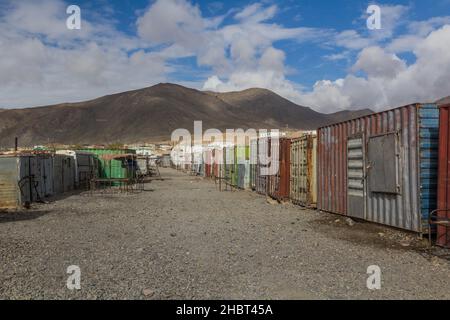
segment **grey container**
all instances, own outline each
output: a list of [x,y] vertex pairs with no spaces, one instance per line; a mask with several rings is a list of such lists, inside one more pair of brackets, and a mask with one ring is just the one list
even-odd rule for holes
[[56,154],[53,158],[53,186],[55,194],[60,194],[68,192],[73,191],[75,187],[75,162],[72,156]]
[[414,104],[335,124],[318,129],[318,209],[362,219],[420,233],[428,233],[428,219],[430,212],[436,208],[436,200],[439,112],[436,104]]

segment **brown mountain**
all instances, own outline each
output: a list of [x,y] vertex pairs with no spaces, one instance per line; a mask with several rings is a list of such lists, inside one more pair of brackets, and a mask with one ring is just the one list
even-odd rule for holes
[[371,113],[371,110],[345,111],[329,115],[316,112],[309,108],[297,105],[268,90],[262,89],[250,89],[239,92],[221,93],[204,92],[172,84],[160,84],[148,88],[105,96],[94,100],[78,103],[67,103],[50,106],[21,109],[5,109],[0,111],[0,147],[11,147],[14,143],[14,137],[19,137],[19,145],[24,146],[52,143],[75,144],[109,143],[116,142],[127,143],[170,139],[171,132],[178,128],[185,128],[193,132],[193,120],[203,120],[203,129],[214,128],[222,130],[229,128],[288,128],[310,130],[323,125]]

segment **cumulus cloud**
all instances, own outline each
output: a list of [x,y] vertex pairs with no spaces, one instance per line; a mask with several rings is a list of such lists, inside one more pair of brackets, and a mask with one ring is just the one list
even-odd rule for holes
[[[66,101],[79,101],[110,93],[145,87],[163,81],[169,81],[168,76],[175,74],[179,70],[175,59],[190,57],[195,57],[199,66],[209,67],[219,78],[234,79],[237,88],[244,86],[292,87],[285,77],[285,53],[273,47],[273,43],[280,40],[307,41],[316,40],[322,31],[314,28],[287,28],[268,22],[276,13],[278,8],[274,5],[268,6],[257,3],[240,9],[230,10],[226,15],[204,18],[199,7],[186,0],[156,0],[136,18],[136,36],[130,36],[122,33],[106,19],[94,21],[82,13],[82,30],[67,30],[65,23],[67,18],[66,9],[67,4],[61,0],[45,0],[39,1],[25,0],[3,2],[0,17],[0,107],[21,107],[56,103]],[[221,26],[226,17],[235,21]],[[16,94],[19,86],[22,94]]]
[[[279,8],[275,5],[266,6],[261,3],[255,3],[238,10],[232,10],[234,22],[221,26],[221,20],[217,23],[211,23],[218,20],[214,18],[204,18],[197,6],[183,0],[166,0],[155,2],[143,16],[137,22],[138,30],[141,37],[151,42],[163,43],[171,47],[180,47],[189,55],[196,57],[198,65],[211,67],[213,74],[203,84],[203,90],[224,91],[240,90],[253,87],[259,87],[272,89],[290,99],[299,98],[298,86],[287,79],[286,75],[289,69],[285,64],[285,52],[274,47],[274,43],[281,40],[290,40],[298,42],[317,41],[322,38],[329,36],[329,31],[320,29],[302,27],[298,28],[287,28],[269,21],[276,15]],[[154,33],[163,25],[165,30],[163,38]]]
[[450,25],[447,25],[431,33],[418,44],[414,51],[417,60],[412,64],[408,65],[396,56],[379,47],[372,47],[364,49],[360,54],[352,69],[366,71],[367,77],[360,77],[350,74],[346,78],[335,81],[318,81],[311,92],[301,95],[299,101],[313,106],[322,111],[360,107],[369,107],[375,110],[383,109],[389,106],[393,107],[416,102],[431,102],[450,94],[448,83],[450,82],[450,54],[446,45],[450,42]]
[[156,1],[146,12],[146,13],[137,20],[137,26],[138,34],[143,38],[155,44],[169,44],[176,43],[188,48],[194,48],[200,44],[202,40],[202,35],[205,28],[204,20],[198,7],[191,4],[183,0],[167,0],[165,1]]
[[[338,32],[327,41],[327,45],[344,48],[344,51],[325,56],[324,59],[333,61],[343,59],[350,60],[351,52],[356,52],[356,60],[345,77],[340,79],[325,79],[317,81],[310,91],[288,80],[283,55],[267,54],[268,60],[265,64],[261,56],[251,71],[236,69],[225,80],[216,75],[208,79],[203,88],[210,90],[224,91],[244,89],[254,86],[268,88],[302,105],[310,106],[319,111],[326,112],[369,107],[376,111],[415,102],[432,101],[450,94],[448,84],[450,80],[450,52],[444,48],[450,41],[450,25],[447,25],[447,17],[437,17],[424,21],[409,21],[405,17],[410,9],[405,6],[382,6],[383,22],[381,32],[360,32],[353,30]],[[398,53],[410,52],[415,55],[416,60],[410,64],[400,58]],[[396,35],[395,29],[403,24],[410,32]],[[246,12],[252,12],[257,7],[252,7]]]
[[147,53],[139,51],[141,40],[127,36],[118,31],[111,24],[103,23],[96,24],[83,17],[81,30],[67,30],[66,25],[66,12],[67,4],[59,0],[25,1],[11,1],[2,4],[0,15],[0,107],[20,107],[41,105],[69,101],[79,101],[115,92],[138,88],[166,79],[166,74],[172,70],[158,53]]
[[391,79],[397,76],[398,74],[406,69],[406,63],[400,59],[394,54],[390,54],[385,52],[382,48],[378,47],[369,47],[364,49],[363,49],[359,55],[358,59],[352,69],[355,71],[361,70],[365,72],[369,78],[374,77]]
[[[153,0],[147,8],[138,14],[135,23],[136,35],[124,34],[111,22],[83,17],[82,30],[67,30],[65,24],[67,3],[61,0],[11,1],[0,3],[0,107],[16,107],[40,105],[68,101],[79,101],[111,93],[140,88],[164,81],[168,81],[181,72],[191,72],[193,81],[205,90],[232,91],[255,87],[267,88],[299,104],[310,106],[320,111],[331,112],[350,108],[369,107],[376,110],[417,101],[431,101],[449,94],[450,70],[450,52],[447,47],[450,42],[450,17],[435,17],[425,21],[410,21],[408,17],[409,6],[382,6],[382,31],[354,30],[335,30],[301,27],[288,28],[272,21],[281,9],[264,1],[254,3],[242,8],[235,8],[221,15],[205,17],[199,7],[189,0]],[[351,63],[347,75],[339,79],[319,79],[310,90],[289,79],[292,67],[286,64],[286,53],[278,44],[282,40],[325,47],[323,60],[332,61],[344,59]],[[201,75],[196,68],[177,64],[177,59],[190,57],[196,60],[197,66],[203,67]],[[416,60],[408,63],[400,58],[404,52],[414,53]],[[401,25],[406,32],[396,32]],[[335,50],[331,55],[327,50],[331,48]],[[302,65],[294,66],[302,71]],[[214,10],[221,10],[218,4]]]
[[270,89],[287,98],[293,100],[298,100],[300,96],[298,89],[295,84],[288,80],[285,75],[286,71],[285,64],[285,53],[282,51],[273,47],[268,47],[260,56],[253,68],[238,68],[231,73],[225,82],[219,79],[217,75],[212,76],[204,83],[203,90],[209,90],[223,92],[240,90],[257,87]]

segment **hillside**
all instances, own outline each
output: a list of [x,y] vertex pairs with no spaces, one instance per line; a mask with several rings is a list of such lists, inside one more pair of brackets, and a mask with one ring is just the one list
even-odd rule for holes
[[229,128],[268,128],[285,128],[310,130],[322,125],[370,113],[370,110],[351,112],[346,111],[328,115],[316,112],[309,108],[297,105],[268,90],[262,89],[250,89],[239,92],[221,93],[204,92],[172,84],[161,84],[151,87],[102,97],[89,101],[23,109],[9,109],[1,110],[0,125],[0,147],[12,147],[15,136],[19,137],[20,146],[52,143],[75,144],[109,143],[114,142],[128,143],[169,139],[172,131],[178,128],[184,128],[193,131],[193,120],[203,120],[203,129],[214,128],[222,130]]

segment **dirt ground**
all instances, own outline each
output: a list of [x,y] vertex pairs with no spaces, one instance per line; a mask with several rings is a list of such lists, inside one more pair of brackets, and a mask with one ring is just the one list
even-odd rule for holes
[[[254,193],[245,191],[219,192],[213,182],[194,177],[167,168],[162,171],[165,181],[154,181],[146,186],[146,191],[135,194],[75,194],[51,203],[35,205],[29,212],[0,213],[0,298],[5,299],[450,299],[450,270],[449,251],[442,249],[428,249],[425,241],[418,239],[415,235],[368,223],[350,223],[343,217],[301,208],[290,204],[278,204]],[[371,264],[381,267],[381,290],[369,290],[366,285],[367,269]],[[79,266],[81,271],[81,290],[70,290],[66,287],[67,269],[71,265]]]

